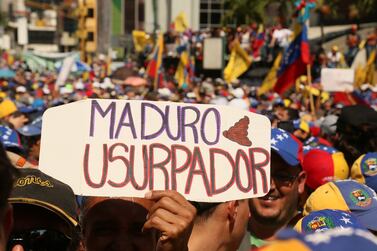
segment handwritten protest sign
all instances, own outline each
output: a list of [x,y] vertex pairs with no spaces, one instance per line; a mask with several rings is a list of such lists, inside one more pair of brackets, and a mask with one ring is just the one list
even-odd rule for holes
[[323,86],[324,91],[335,92],[353,91],[354,77],[354,70],[352,69],[337,69],[325,68],[321,70],[321,82]]
[[176,189],[189,200],[198,201],[216,202],[262,196],[269,191],[270,177],[270,123],[267,117],[225,106],[203,105],[163,102],[89,99],[49,109],[44,113],[41,145],[40,170],[70,185],[76,194],[91,196],[126,196],[143,197],[147,190]]

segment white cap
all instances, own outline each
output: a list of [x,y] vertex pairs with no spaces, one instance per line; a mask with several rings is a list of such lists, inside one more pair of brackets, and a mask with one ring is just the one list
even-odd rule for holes
[[16,92],[21,93],[26,93],[27,90],[26,89],[24,86],[19,86],[16,88]]
[[233,90],[232,91],[232,95],[237,98],[243,98],[245,94],[243,89],[241,88],[237,88]]

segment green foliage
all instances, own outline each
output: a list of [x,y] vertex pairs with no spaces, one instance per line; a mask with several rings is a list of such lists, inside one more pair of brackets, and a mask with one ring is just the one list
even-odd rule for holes
[[250,24],[251,22],[264,23],[268,17],[266,15],[266,8],[269,4],[274,3],[280,3],[280,7],[279,10],[282,17],[287,18],[287,14],[292,7],[295,0],[224,0],[224,5],[225,13],[223,21],[223,24],[234,24],[239,25],[246,24]]
[[[280,3],[279,12],[280,20],[288,20],[290,17],[294,8],[294,4],[297,0],[224,0],[224,4],[225,14],[223,20],[222,19],[224,25],[231,24],[241,25],[245,24],[249,24],[252,22],[265,22],[268,17],[266,15],[266,8],[269,4],[276,3]],[[376,13],[377,7],[377,0],[317,0],[317,10],[320,10],[322,6],[327,6],[331,12],[327,14],[333,18],[357,18]],[[358,17],[352,17],[356,13]]]

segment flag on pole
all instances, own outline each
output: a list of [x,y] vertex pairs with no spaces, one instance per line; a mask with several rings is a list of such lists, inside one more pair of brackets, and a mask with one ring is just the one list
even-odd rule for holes
[[185,13],[182,11],[175,19],[173,25],[173,29],[177,31],[178,32],[183,32],[187,29],[189,28],[189,27]]
[[132,32],[133,41],[136,53],[137,52],[142,52],[144,49],[147,43],[148,37],[147,35],[144,31],[134,30]]
[[287,90],[294,85],[296,79],[300,76],[306,74],[307,66],[310,62],[310,53],[307,33],[308,33],[306,24],[302,24],[296,23],[294,31],[294,38],[287,49],[284,53],[281,66],[278,73],[278,79],[274,87],[274,91],[280,94],[284,93]]
[[190,57],[188,52],[189,51],[185,50],[181,52],[180,57],[180,61],[177,68],[175,75],[175,79],[176,79],[180,88],[186,88],[191,81],[194,76],[194,70],[195,64],[193,58]]
[[273,88],[277,80],[277,75],[280,65],[282,57],[282,53],[279,53],[277,57],[275,59],[272,67],[268,73],[261,86],[258,90],[258,95],[261,95],[267,92]]
[[224,70],[224,78],[227,83],[229,83],[235,80],[246,71],[249,67],[252,61],[251,59],[244,49],[241,48],[238,40],[234,40],[233,46],[228,64]]
[[[354,85],[355,87],[359,87],[364,84],[367,83],[373,86],[376,82],[375,77],[375,64],[374,64],[376,57],[376,50],[373,50],[370,54],[368,58],[368,59],[364,65],[361,63],[358,64],[355,70],[355,80]],[[363,54],[366,59],[366,50],[364,49],[359,52]]]
[[156,41],[155,47],[152,53],[152,56],[148,64],[146,74],[147,72],[147,75],[153,79],[154,79],[154,85],[157,90],[158,80],[161,78],[157,75],[162,73],[161,68],[162,64],[163,44],[163,38],[162,33],[158,34],[157,43]]

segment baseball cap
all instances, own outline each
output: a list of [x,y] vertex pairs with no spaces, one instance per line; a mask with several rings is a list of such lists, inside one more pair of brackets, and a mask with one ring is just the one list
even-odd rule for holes
[[296,166],[302,163],[303,155],[302,143],[295,137],[281,128],[272,128],[271,133],[271,149],[279,155],[285,162],[291,166]]
[[306,234],[318,232],[323,232],[331,229],[340,227],[341,228],[351,227],[354,228],[359,228],[367,230],[357,219],[355,216],[350,213],[344,211],[338,210],[325,209],[323,210],[315,211],[304,217],[300,219],[297,223],[294,228],[298,232]]
[[327,116],[323,119],[323,120],[320,125],[321,131],[323,134],[328,135],[334,135],[336,132],[336,125],[338,118],[338,116],[332,114]]
[[295,129],[300,129],[305,132],[309,133],[310,132],[310,128],[309,124],[305,121],[300,119],[296,119],[298,120],[293,120],[293,125]]
[[42,116],[39,116],[29,124],[22,127],[17,130],[19,133],[25,136],[34,136],[41,135],[42,121]]
[[351,178],[363,184],[365,184],[371,188],[375,191],[377,191],[377,152],[371,152],[364,154],[357,159],[354,163],[351,168]]
[[3,145],[6,150],[18,152],[23,152],[24,149],[23,148],[21,144],[21,142],[18,135],[16,131],[6,126],[0,126],[0,141]]
[[320,232],[304,235],[292,230],[283,230],[278,235],[278,240],[273,242],[270,244],[256,250],[260,251],[329,251],[327,250],[336,251],[349,251],[360,250],[371,251],[377,249],[377,239],[373,234],[366,230],[355,228],[335,228],[324,232]]
[[13,190],[8,200],[12,204],[29,204],[42,207],[53,212],[69,223],[74,226],[78,226],[77,208],[74,194],[71,188],[67,185],[45,174],[37,169],[25,168],[20,170],[19,168],[20,174],[17,180],[15,181]]
[[303,215],[305,216],[311,213],[311,212],[326,209],[334,209],[341,210],[353,213],[363,225],[369,229],[377,231],[377,197],[375,192],[367,186],[352,180],[346,180],[344,181],[339,181],[329,182],[317,188],[308,198],[304,206]]
[[316,147],[304,146],[304,155],[302,167],[307,172],[307,178],[306,183],[311,189],[315,189],[320,186],[330,181],[347,179],[349,175],[349,168],[347,163],[344,157],[343,153],[338,151],[334,148],[326,146],[320,146]]
[[4,99],[0,104],[0,119],[12,114],[13,113],[17,111],[17,107],[15,103],[12,101],[8,99]]

